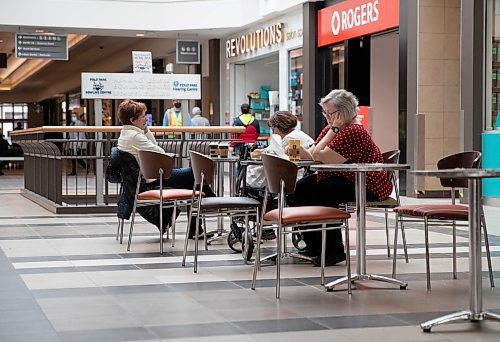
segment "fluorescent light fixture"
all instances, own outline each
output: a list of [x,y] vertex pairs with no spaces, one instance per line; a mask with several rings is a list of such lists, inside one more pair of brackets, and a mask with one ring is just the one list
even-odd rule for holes
[[136,36],[139,37],[143,37],[146,35],[143,33],[137,33]]
[[35,32],[38,33],[44,33],[44,30],[42,29],[36,29]]

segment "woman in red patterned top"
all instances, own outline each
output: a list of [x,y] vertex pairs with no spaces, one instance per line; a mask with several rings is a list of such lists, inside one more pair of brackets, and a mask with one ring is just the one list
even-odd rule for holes
[[[323,109],[323,114],[329,124],[323,129],[312,148],[301,150],[301,156],[308,157],[323,163],[372,163],[383,162],[382,154],[367,131],[365,130],[357,116],[358,99],[351,93],[343,89],[338,89],[332,91],[320,101],[320,105]],[[318,172],[318,173],[307,176],[298,181],[295,193],[294,205],[298,206],[309,205],[319,205],[336,207],[340,204],[355,201],[355,177],[353,172]],[[377,201],[385,200],[392,193],[392,185],[388,180],[386,172],[368,172],[366,179],[366,195],[367,201]],[[345,253],[340,230],[327,231],[326,250],[326,265],[332,265],[345,260]],[[321,240],[321,232],[312,232],[303,234],[307,247],[304,253],[312,257],[315,265],[320,266]]]

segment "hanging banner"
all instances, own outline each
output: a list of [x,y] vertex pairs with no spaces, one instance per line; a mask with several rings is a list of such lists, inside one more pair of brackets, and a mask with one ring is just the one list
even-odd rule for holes
[[318,47],[329,45],[346,40],[379,32],[398,27],[399,25],[399,0],[352,0],[343,2],[323,9],[318,12]]
[[81,97],[85,99],[124,99],[128,98],[135,99],[201,99],[201,78],[199,74],[149,74],[139,73],[135,74],[131,73],[81,73]]

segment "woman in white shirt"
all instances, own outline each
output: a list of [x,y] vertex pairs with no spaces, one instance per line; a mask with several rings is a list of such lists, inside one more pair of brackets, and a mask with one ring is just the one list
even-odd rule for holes
[[[123,125],[118,141],[117,148],[122,151],[130,153],[138,160],[138,151],[145,150],[165,154],[166,152],[158,145],[154,136],[147,126],[146,109],[145,104],[128,99],[119,104],[118,115],[119,119]],[[194,183],[194,176],[191,168],[179,168],[173,170],[170,178],[163,181],[163,187],[192,190]],[[209,186],[204,186],[203,191],[207,197],[211,197],[215,195]],[[154,180],[147,183],[148,188],[153,189],[159,187],[159,180]],[[190,238],[194,234],[195,220],[192,220],[190,231]]]
[[[282,158],[289,159],[284,150],[288,149],[290,139],[296,139],[300,140],[300,146],[306,149],[310,148],[314,143],[314,141],[310,136],[303,132],[296,129],[297,123],[297,117],[288,111],[279,111],[274,113],[268,122],[268,124],[273,133],[271,137],[270,144],[267,148],[254,150],[251,154],[254,159],[264,153],[270,153],[275,154]],[[247,169],[247,178],[246,176],[247,185],[254,188],[263,188],[266,184],[265,178],[262,166],[249,166]],[[301,158],[305,158],[305,155],[301,155]]]

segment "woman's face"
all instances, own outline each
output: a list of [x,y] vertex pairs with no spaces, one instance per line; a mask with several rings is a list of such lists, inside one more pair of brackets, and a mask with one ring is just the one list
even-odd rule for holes
[[282,139],[286,134],[276,127],[272,127],[272,133],[275,134],[279,135]]
[[327,121],[329,125],[334,125],[337,127],[343,127],[346,123],[340,114],[340,111],[332,102],[328,102],[323,105],[323,114]]
[[135,119],[131,119],[131,121],[132,125],[143,130],[145,128],[147,121],[147,119],[145,115],[145,112],[143,112]]

